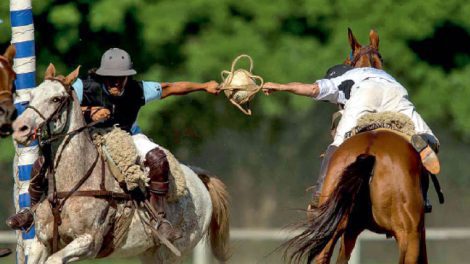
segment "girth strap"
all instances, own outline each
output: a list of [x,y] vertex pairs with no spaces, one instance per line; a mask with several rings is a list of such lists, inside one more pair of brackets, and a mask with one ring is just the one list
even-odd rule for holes
[[79,196],[86,197],[93,197],[102,199],[121,200],[131,200],[132,198],[129,194],[110,191],[104,190],[84,190],[80,191],[76,191],[71,195],[69,195],[69,192],[57,192],[56,195],[57,199],[63,199],[66,197],[74,196],[75,197]]

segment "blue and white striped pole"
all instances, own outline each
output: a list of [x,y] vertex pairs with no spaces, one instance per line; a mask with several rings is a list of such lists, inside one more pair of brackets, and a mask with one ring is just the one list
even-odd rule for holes
[[[19,115],[23,112],[29,101],[29,93],[36,85],[35,71],[36,65],[35,53],[34,30],[31,0],[10,0],[10,14],[12,30],[12,42],[16,48],[16,56],[14,60],[14,69],[17,74],[17,78],[15,82],[17,90],[17,96],[15,100],[15,104]],[[32,146],[26,147],[19,145],[15,145],[16,153],[14,163],[14,175],[15,185],[14,189],[15,205],[17,211],[22,208],[30,206],[30,197],[28,191],[31,170],[33,164],[38,156],[38,147],[36,141]],[[31,242],[35,234],[34,226],[27,232],[17,232],[17,263],[22,264],[27,263],[27,259],[29,254],[29,249]]]

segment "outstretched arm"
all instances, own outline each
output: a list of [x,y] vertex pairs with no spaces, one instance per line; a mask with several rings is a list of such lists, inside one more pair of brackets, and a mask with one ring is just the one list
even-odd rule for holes
[[219,84],[215,81],[210,81],[205,83],[183,82],[165,83],[161,83],[162,89],[162,94],[161,99],[171,95],[184,95],[192,92],[199,91],[205,91],[211,94],[218,94],[219,90],[218,88]]
[[263,92],[267,95],[271,94],[272,92],[279,91],[286,91],[295,94],[303,96],[312,97],[317,97],[319,93],[319,87],[317,83],[308,84],[296,82],[289,83],[285,84],[281,84],[269,82],[268,82],[263,85]]

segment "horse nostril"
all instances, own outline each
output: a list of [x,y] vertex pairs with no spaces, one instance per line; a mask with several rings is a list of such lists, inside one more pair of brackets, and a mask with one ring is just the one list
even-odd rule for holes
[[21,133],[22,132],[29,131],[30,130],[28,126],[26,125],[23,126],[19,129]]
[[0,116],[6,115],[5,114],[6,112],[4,108],[0,106]]

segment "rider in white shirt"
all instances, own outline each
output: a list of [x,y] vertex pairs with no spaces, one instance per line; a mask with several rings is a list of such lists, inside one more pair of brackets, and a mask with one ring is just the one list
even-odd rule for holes
[[345,106],[343,116],[338,126],[332,145],[338,146],[345,140],[345,135],[355,127],[357,119],[365,113],[390,111],[402,113],[408,116],[414,123],[417,134],[428,134],[433,143],[438,145],[438,140],[426,123],[417,112],[413,104],[409,101],[407,90],[391,76],[382,70],[371,68],[351,68],[341,75],[331,78],[318,80],[319,94],[313,99],[318,100],[327,101]]
[[366,113],[390,111],[402,113],[410,117],[415,126],[416,134],[412,138],[412,144],[420,154],[424,165],[430,173],[435,174],[439,172],[434,165],[438,162],[436,154],[439,146],[439,141],[428,126],[417,112],[414,106],[409,100],[407,90],[389,74],[382,70],[374,68],[355,68],[345,65],[338,65],[329,69],[326,76],[312,84],[295,83],[281,84],[267,82],[263,87],[264,92],[268,95],[274,91],[287,91],[299,95],[311,97],[315,100],[326,101],[341,105],[344,110],[335,133],[333,142],[326,150],[317,184],[317,192],[314,196],[319,197],[330,158],[339,145],[345,140],[346,134],[354,128],[359,117]]

